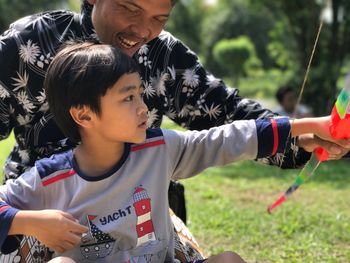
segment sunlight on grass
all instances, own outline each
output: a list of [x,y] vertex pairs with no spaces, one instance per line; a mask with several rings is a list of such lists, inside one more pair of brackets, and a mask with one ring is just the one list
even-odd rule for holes
[[[292,196],[290,200],[285,203],[271,215],[267,214],[266,209],[293,181],[299,170],[284,170],[259,164],[252,161],[241,162],[222,167],[210,168],[200,175],[182,182],[185,186],[189,222],[188,226],[207,255],[216,254],[223,251],[230,250],[237,252],[249,262],[335,262],[350,262],[350,178],[348,170],[349,164],[348,160],[325,163],[320,166],[315,175]],[[162,126],[169,128],[177,127],[168,120]]]

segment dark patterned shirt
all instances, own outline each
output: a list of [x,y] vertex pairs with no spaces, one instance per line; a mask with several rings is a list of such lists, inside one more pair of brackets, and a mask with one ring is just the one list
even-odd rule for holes
[[[32,166],[36,160],[46,157],[55,152],[62,151],[73,146],[58,129],[49,110],[43,87],[44,76],[50,62],[64,42],[71,40],[78,40],[82,41],[97,40],[90,17],[92,7],[85,3],[82,7],[82,11],[80,15],[69,11],[56,11],[46,12],[22,18],[11,25],[9,29],[0,36],[0,139],[6,139],[13,130],[16,138],[16,144],[5,164],[5,174],[6,178],[16,177],[26,169]],[[274,116],[272,112],[261,107],[257,102],[239,97],[237,89],[228,90],[220,79],[216,78],[205,70],[194,53],[180,41],[167,32],[162,32],[158,37],[142,47],[134,57],[141,67],[141,75],[145,89],[145,101],[149,109],[148,127],[159,127],[164,115],[186,128],[199,130],[231,122],[235,120],[264,118]],[[282,155],[277,155],[263,161],[285,167],[294,167],[304,164],[308,156],[303,151],[290,147],[283,160]]]

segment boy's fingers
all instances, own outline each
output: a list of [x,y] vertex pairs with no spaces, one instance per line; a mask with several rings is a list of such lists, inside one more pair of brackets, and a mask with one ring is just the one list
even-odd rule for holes
[[81,234],[72,233],[72,232],[68,234],[67,237],[67,241],[69,242],[74,246],[76,246],[80,244],[81,240]]
[[68,213],[63,211],[59,211],[61,214],[62,215],[68,219],[72,221],[77,221],[72,215]]
[[315,141],[318,146],[323,148],[330,154],[334,154],[336,155],[341,153],[342,151],[340,146],[334,143],[327,141],[321,139],[317,137],[315,137]]
[[88,232],[88,228],[86,226],[82,225],[81,224],[74,221],[75,222],[70,222],[70,225],[69,230],[73,233],[82,235],[81,234]]
[[348,150],[350,149],[350,140],[346,139],[339,139],[341,140],[336,140],[335,143],[340,146]]

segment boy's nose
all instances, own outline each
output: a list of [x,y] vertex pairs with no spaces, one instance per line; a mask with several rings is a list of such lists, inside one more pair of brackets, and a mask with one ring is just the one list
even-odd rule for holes
[[148,111],[148,108],[144,101],[142,97],[140,97],[140,103],[138,108],[138,112],[136,113],[141,114],[142,114]]

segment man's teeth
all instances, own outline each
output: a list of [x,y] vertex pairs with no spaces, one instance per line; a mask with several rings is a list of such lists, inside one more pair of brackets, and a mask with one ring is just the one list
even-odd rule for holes
[[119,37],[120,43],[121,43],[123,47],[127,48],[131,48],[137,44],[138,42],[131,41],[122,37]]

